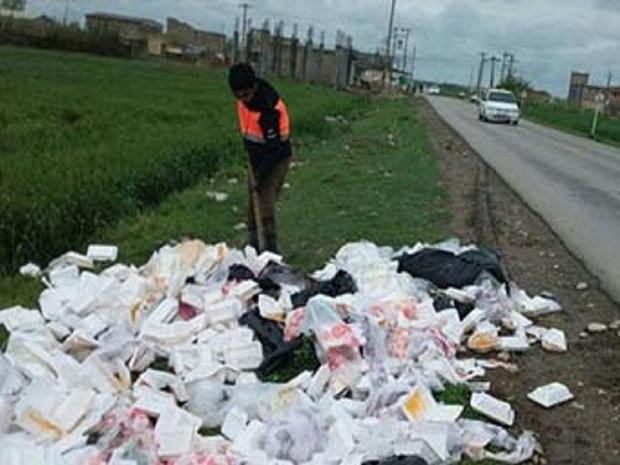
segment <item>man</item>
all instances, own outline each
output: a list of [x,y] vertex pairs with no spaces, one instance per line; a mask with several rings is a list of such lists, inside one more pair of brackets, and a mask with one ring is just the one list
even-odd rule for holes
[[[289,167],[291,158],[290,129],[289,117],[285,104],[273,87],[264,80],[257,78],[251,66],[240,62],[229,69],[229,85],[236,98],[240,129],[249,158],[248,187],[248,244],[254,246],[260,253],[258,223],[256,213],[261,214],[264,237],[264,249],[278,253],[275,211],[277,201]],[[258,209],[253,203],[258,200]]]

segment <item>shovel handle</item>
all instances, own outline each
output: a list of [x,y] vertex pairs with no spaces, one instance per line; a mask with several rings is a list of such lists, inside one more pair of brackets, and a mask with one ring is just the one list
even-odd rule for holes
[[265,250],[265,237],[263,223],[262,211],[260,203],[260,197],[258,191],[254,187],[256,184],[255,180],[254,171],[251,162],[248,162],[248,175],[250,183],[251,188],[250,189],[252,193],[250,201],[252,202],[253,206],[255,222],[257,230],[258,239],[259,253]]

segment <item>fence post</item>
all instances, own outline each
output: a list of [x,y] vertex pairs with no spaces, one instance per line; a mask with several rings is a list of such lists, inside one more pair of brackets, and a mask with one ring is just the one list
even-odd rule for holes
[[290,64],[289,74],[291,78],[296,78],[296,73],[298,50],[298,26],[296,22],[293,27],[293,35],[291,41]]

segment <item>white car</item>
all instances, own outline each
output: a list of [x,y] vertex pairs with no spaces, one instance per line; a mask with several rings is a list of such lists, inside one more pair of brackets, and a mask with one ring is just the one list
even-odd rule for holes
[[437,95],[441,93],[440,87],[436,85],[430,85],[426,90],[427,94]]
[[478,115],[480,120],[485,121],[502,122],[517,125],[520,117],[520,110],[516,98],[513,93],[507,90],[499,89],[490,89],[482,95],[479,104],[479,110]]

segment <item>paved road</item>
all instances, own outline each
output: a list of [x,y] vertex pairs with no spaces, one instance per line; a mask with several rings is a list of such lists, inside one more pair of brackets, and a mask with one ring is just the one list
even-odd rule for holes
[[599,277],[603,286],[616,302],[620,302],[620,150],[582,138],[560,132],[526,121],[521,121],[518,127],[478,122],[475,104],[444,97],[429,97],[430,102],[444,120],[465,138],[474,150],[544,219],[575,255],[579,257],[594,274]]

